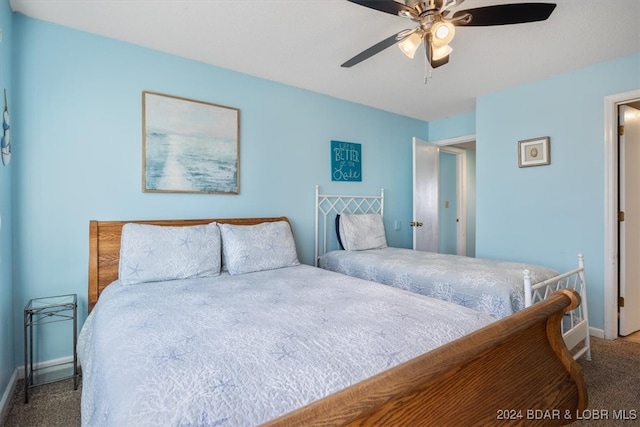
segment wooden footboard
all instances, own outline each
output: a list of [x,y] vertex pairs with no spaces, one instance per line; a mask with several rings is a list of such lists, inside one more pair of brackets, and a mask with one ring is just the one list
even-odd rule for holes
[[568,351],[561,334],[562,314],[580,305],[580,297],[574,290],[560,290],[542,302],[432,351],[344,390],[270,422],[267,426],[352,425],[436,426],[537,425],[555,425],[571,423],[579,412],[587,407],[587,394],[581,368]]

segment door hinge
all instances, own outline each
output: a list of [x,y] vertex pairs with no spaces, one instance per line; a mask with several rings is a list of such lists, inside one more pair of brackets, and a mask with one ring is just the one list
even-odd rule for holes
[[619,136],[623,136],[624,134],[624,127],[625,126],[621,125],[619,127]]
[[618,301],[618,305],[619,307],[623,307],[625,306],[624,302],[625,303],[624,297],[619,297]]
[[624,222],[625,218],[625,214],[624,211],[619,211],[618,215],[618,219],[620,222]]

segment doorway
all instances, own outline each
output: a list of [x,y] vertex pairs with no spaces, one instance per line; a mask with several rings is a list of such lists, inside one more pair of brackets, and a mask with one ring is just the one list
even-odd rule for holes
[[439,253],[448,254],[458,254],[459,248],[458,236],[460,231],[458,225],[460,220],[459,217],[458,189],[457,166],[457,155],[453,153],[448,152],[441,148],[439,154],[439,197],[440,201],[439,208]]
[[[475,256],[475,134],[429,143],[414,137],[413,145],[414,181],[413,231],[414,249],[435,252],[455,253],[459,255]],[[441,189],[439,183],[441,176],[440,165],[442,157],[446,158],[443,168],[449,162],[448,171],[441,171],[449,175],[447,179],[455,182],[453,189],[449,188],[449,194],[440,198]],[[447,232],[441,228],[448,228],[449,243],[441,233]],[[451,224],[441,224],[449,217]]]
[[456,158],[456,168],[457,208],[458,227],[457,240],[457,254],[471,257],[475,257],[476,233],[476,223],[475,219],[476,205],[475,165],[476,155],[476,136],[474,134],[442,140],[434,142],[443,152],[455,154]]
[[638,280],[640,276],[640,265],[637,261],[640,257],[640,170],[638,166],[640,162],[640,108],[640,102],[620,105],[618,111],[619,124],[618,161],[619,177],[618,181],[619,191],[619,228],[618,232],[619,248],[619,321],[618,334],[623,337],[640,330],[640,284]]
[[467,219],[467,159],[465,150],[454,145],[440,145],[440,173],[439,191],[441,198],[439,207],[441,213],[439,222],[440,228],[440,239],[439,252],[449,254],[468,255],[467,244],[467,236],[468,232]]
[[[604,339],[616,339],[619,335],[619,318],[620,310],[630,309],[638,310],[632,299],[625,298],[624,307],[619,307],[621,293],[620,289],[621,269],[623,265],[621,258],[624,254],[620,245],[623,240],[620,235],[620,219],[619,215],[622,197],[621,193],[620,176],[621,168],[619,163],[625,159],[621,157],[619,145],[619,107],[623,105],[636,105],[640,100],[640,90],[605,97],[605,229],[605,258],[604,268],[605,278],[604,291],[604,310],[605,314],[604,323]],[[640,286],[636,280],[626,282],[630,285],[634,283],[636,287]],[[640,291],[635,289],[637,295]]]

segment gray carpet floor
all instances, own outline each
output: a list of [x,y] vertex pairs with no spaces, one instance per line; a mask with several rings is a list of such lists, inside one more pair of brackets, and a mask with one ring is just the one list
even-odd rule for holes
[[[579,427],[602,426],[640,426],[640,343],[620,339],[613,341],[592,338],[592,361],[578,360],[582,367],[589,397],[589,410],[581,414],[581,419],[572,424]],[[23,402],[23,381],[19,381],[7,418],[1,426],[8,427],[69,427],[80,426],[80,401],[81,387],[77,390],[73,390],[73,380],[66,380],[33,388],[30,392],[30,401],[26,406]],[[618,415],[626,414],[627,420],[614,420],[614,410]],[[594,417],[602,418],[606,411],[608,419],[594,419]]]
[[29,389],[29,403],[24,405],[24,380],[19,380],[11,404],[11,408],[2,427],[67,427],[80,426],[80,407],[81,385],[74,391],[73,379],[69,379],[36,387]]
[[[640,343],[621,339],[611,341],[592,338],[592,361],[579,360],[582,367],[588,393],[588,411],[582,414],[582,418],[588,418],[591,410],[592,418],[597,415],[595,411],[607,412],[608,419],[589,419],[578,420],[571,425],[576,426],[586,427],[595,426],[640,426]],[[630,419],[613,419],[615,410],[620,416],[624,410]]]

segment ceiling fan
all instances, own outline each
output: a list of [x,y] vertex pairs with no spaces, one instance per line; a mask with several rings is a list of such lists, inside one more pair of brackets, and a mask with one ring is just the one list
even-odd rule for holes
[[449,45],[455,34],[455,26],[489,26],[515,24],[547,20],[557,5],[550,3],[518,3],[487,6],[453,12],[452,8],[461,4],[465,0],[405,0],[405,4],[392,0],[347,0],[353,3],[383,12],[409,19],[418,25],[414,28],[401,31],[361,52],[341,65],[343,67],[351,67],[371,57],[396,43],[403,53],[412,59],[421,43],[424,42],[426,57],[432,68],[436,68],[448,63],[450,54],[453,50]]

